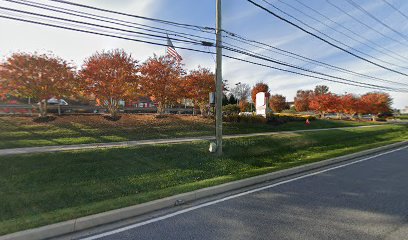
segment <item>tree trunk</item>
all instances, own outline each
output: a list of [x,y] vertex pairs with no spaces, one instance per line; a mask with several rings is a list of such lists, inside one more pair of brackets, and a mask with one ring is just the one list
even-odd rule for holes
[[203,116],[204,116],[208,115],[206,110],[206,106],[204,105],[205,106],[201,105],[199,106],[202,117]]
[[40,112],[39,117],[46,117],[47,115],[47,100],[44,99],[40,101],[39,104],[39,108]]
[[162,102],[159,102],[158,105],[157,110],[159,115],[163,114],[164,108],[164,106]]
[[48,109],[47,100],[44,100],[44,117],[48,116],[47,115]]

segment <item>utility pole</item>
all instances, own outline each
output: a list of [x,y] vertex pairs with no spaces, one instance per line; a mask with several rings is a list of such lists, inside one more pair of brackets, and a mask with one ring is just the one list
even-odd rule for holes
[[218,156],[222,155],[222,103],[223,89],[222,84],[223,86],[222,75],[222,40],[221,7],[221,0],[216,0],[216,107],[215,105],[216,111],[216,138],[217,154]]

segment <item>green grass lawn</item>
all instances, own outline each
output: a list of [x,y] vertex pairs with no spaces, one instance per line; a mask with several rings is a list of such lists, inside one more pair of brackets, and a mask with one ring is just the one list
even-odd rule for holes
[[[150,115],[124,115],[121,120],[114,122],[106,120],[101,116],[64,116],[58,117],[55,121],[47,123],[34,123],[30,117],[0,117],[0,149],[9,148],[41,146],[74,144],[126,141],[133,140],[167,138],[175,138],[199,136],[213,135],[215,130],[213,120],[190,116],[172,116],[162,119],[156,119]],[[373,124],[369,122],[355,122],[345,121],[315,120],[310,126],[306,126],[303,122],[291,122],[277,126],[265,124],[251,124],[229,123],[224,123],[224,134],[231,134],[291,130],[325,128],[355,126]]]
[[284,134],[277,136],[266,136],[225,140],[224,154],[222,159],[208,153],[208,141],[169,145],[143,146],[124,148],[101,149],[13,156],[0,157],[0,235],[26,229],[136,204],[176,194],[287,168],[404,140],[408,140],[408,125],[387,125],[372,128],[331,130],[322,132],[311,132]]

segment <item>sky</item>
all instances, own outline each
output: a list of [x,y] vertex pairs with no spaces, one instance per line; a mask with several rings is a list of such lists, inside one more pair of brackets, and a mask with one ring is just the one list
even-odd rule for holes
[[[408,13],[408,0],[348,0],[310,0],[267,0],[281,10],[314,28],[310,29],[261,0],[254,0],[258,3],[313,32],[317,30],[332,38],[334,43],[391,69],[408,74]],[[243,44],[229,38],[224,38],[225,44],[232,44],[263,55],[316,71],[356,81],[396,88],[407,88],[408,80],[407,76],[395,73],[363,61],[303,32],[244,0],[222,0],[222,28],[246,38],[254,40],[319,61],[367,75],[374,76],[394,83],[360,77],[318,66],[272,52],[266,49]],[[79,69],[85,59],[97,51],[109,50],[119,48],[131,53],[134,58],[142,62],[154,54],[161,55],[165,54],[165,47],[152,45],[126,40],[88,34],[0,18],[0,60],[4,60],[14,52],[27,52],[52,53],[73,63]],[[215,1],[167,0],[68,0],[78,3],[135,15],[215,28]],[[287,101],[292,101],[298,89],[312,89],[317,85],[328,85],[331,91],[337,94],[352,93],[363,94],[374,90],[305,77],[231,59],[223,58],[223,79],[227,79],[231,88],[239,82],[251,85],[261,81],[269,84],[272,94],[281,94],[287,97]],[[210,38],[206,41],[214,41],[214,34],[193,29],[186,29],[137,18],[124,16],[76,7],[47,0],[36,0],[35,2],[101,15],[134,23],[163,28],[168,31],[177,31]],[[211,48],[173,41],[177,51],[182,57],[186,69],[191,70],[200,66],[215,69],[214,55],[195,52],[176,48],[181,47],[193,48],[206,52],[215,50]],[[49,15],[51,12],[1,0],[0,7],[40,13]],[[401,109],[408,105],[408,93],[388,92],[394,99],[393,107]],[[223,50],[225,54],[243,59],[286,69],[291,68]],[[52,15],[73,20],[84,21],[96,24],[98,22],[59,13]],[[0,9],[0,15],[12,16],[27,19],[27,15]],[[379,23],[352,4],[353,2],[380,20]],[[140,39],[138,35],[122,32],[121,36]],[[62,22],[54,20],[50,22],[38,17],[34,20],[58,24]],[[166,39],[142,39],[166,44]],[[138,31],[126,27],[109,24],[103,24],[129,30]],[[399,10],[399,12],[388,5],[387,2]]]

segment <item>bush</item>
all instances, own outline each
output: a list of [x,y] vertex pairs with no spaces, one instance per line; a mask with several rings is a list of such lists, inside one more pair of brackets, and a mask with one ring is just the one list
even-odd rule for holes
[[230,115],[226,115],[223,117],[223,121],[225,122],[244,123],[253,123],[257,124],[260,123],[264,124],[267,123],[267,119],[262,116],[256,115],[244,115],[232,114]]
[[308,119],[311,120],[315,120],[317,119],[313,116],[307,115],[297,115],[275,114],[269,113],[271,114],[267,114],[266,118],[262,116],[258,115],[243,115],[245,114],[240,115],[236,114],[226,115],[223,117],[223,121],[227,122],[242,123],[261,123],[266,124],[264,123],[273,124],[281,124],[289,122],[305,122],[307,118]]
[[305,122],[307,119],[312,120],[316,120],[316,117],[308,115],[304,115],[286,114],[277,114],[269,113],[271,114],[267,114],[266,118],[268,123],[272,123],[279,124],[290,122]]
[[43,117],[39,116],[41,117],[37,117],[33,119],[33,122],[40,123],[45,123],[50,122],[55,120],[57,118],[54,116],[41,116]]
[[231,115],[238,114],[240,111],[240,107],[238,105],[234,104],[229,104],[222,107],[222,109],[223,113],[227,115]]

